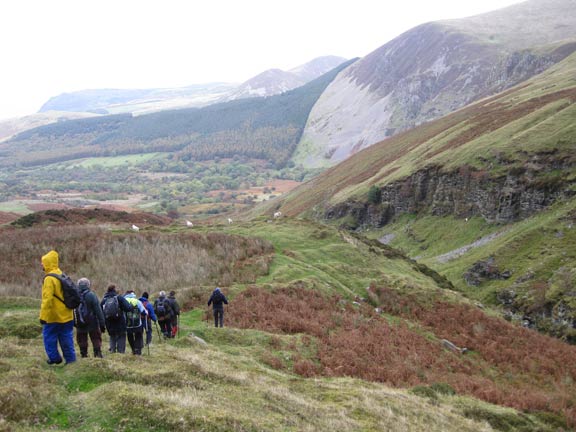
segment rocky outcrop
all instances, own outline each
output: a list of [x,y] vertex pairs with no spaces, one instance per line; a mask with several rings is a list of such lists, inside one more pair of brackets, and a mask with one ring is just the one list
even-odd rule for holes
[[[381,187],[381,202],[373,203],[361,201],[349,201],[338,204],[328,209],[324,215],[326,219],[346,219],[350,229],[362,226],[380,227],[386,225],[397,215],[405,213],[417,213],[425,211],[438,216],[454,215],[460,217],[482,216],[487,222],[505,223],[523,219],[547,207],[558,199],[571,196],[575,193],[561,177],[536,176],[535,172],[523,168],[511,169],[505,177],[490,177],[487,172],[473,170],[465,166],[453,172],[444,172],[438,167],[431,167],[419,171],[403,180]],[[553,169],[568,171],[571,166],[571,162],[542,156],[548,165],[540,165],[539,172],[547,172]]]

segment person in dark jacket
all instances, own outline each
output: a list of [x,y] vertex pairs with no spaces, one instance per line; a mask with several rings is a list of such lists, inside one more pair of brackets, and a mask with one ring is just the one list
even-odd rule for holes
[[77,283],[82,301],[85,305],[79,308],[82,312],[82,318],[80,319],[78,311],[75,311],[75,323],[77,330],[76,335],[78,344],[82,358],[88,357],[88,338],[89,336],[93,346],[94,357],[103,358],[101,347],[102,343],[102,334],[105,330],[105,321],[100,302],[95,292],[90,289],[91,283],[89,279],[85,278],[80,278]]
[[162,332],[165,338],[170,338],[172,334],[171,319],[172,321],[173,312],[172,307],[169,300],[167,299],[165,291],[161,291],[159,294],[159,298],[155,300],[154,305],[154,309]]
[[175,297],[175,291],[171,291],[167,299],[169,301],[173,311],[173,314],[171,320],[171,337],[173,338],[177,335],[178,331],[179,318],[180,312],[180,307]]
[[150,345],[152,340],[152,336],[153,332],[152,327],[152,322],[157,323],[157,318],[155,314],[153,305],[149,301],[149,293],[144,291],[142,295],[139,299],[146,309],[148,314],[145,325],[146,336],[146,340],[145,344]]
[[[107,329],[110,339],[109,350],[112,353],[125,353],[127,328],[126,323],[125,312],[128,312],[132,310],[131,306],[125,298],[117,293],[116,286],[112,284],[108,287],[107,292],[104,296],[101,302],[101,306],[103,310]],[[117,313],[107,312],[114,309],[117,309]]]
[[228,305],[228,301],[224,294],[223,294],[218,286],[212,293],[210,298],[208,301],[208,306],[213,305],[213,311],[214,317],[215,327],[223,327],[224,309],[224,304]]

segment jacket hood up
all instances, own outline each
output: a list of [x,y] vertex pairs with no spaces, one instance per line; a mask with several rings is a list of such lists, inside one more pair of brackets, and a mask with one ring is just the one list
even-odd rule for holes
[[42,256],[41,260],[46,274],[51,273],[56,273],[59,269],[59,255],[55,250],[51,250],[51,251]]

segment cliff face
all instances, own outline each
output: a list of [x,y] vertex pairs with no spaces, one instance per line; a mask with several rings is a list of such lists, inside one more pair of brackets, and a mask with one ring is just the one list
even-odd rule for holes
[[533,0],[500,11],[461,20],[443,21],[424,24],[406,32],[342,71],[326,90],[313,108],[294,160],[309,167],[334,165],[361,150],[393,135],[445,115],[484,97],[498,93],[542,72],[574,51],[576,47],[569,39],[576,37],[575,27],[576,5],[571,0],[555,1],[550,5],[541,0]]
[[376,203],[349,201],[337,204],[325,212],[325,219],[352,218],[355,226],[365,226],[380,227],[390,222],[396,215],[426,211],[438,216],[454,215],[460,217],[482,216],[487,222],[502,223],[513,222],[527,217],[545,208],[558,199],[572,196],[575,192],[570,190],[570,184],[558,176],[537,176],[537,173],[548,172],[552,170],[568,170],[573,167],[573,163],[565,159],[555,159],[545,155],[538,167],[537,172],[532,169],[518,168],[510,170],[507,175],[500,177],[489,177],[485,172],[472,170],[466,167],[452,172],[442,172],[439,167],[431,167],[417,172],[401,181],[392,183],[381,188],[381,201]]

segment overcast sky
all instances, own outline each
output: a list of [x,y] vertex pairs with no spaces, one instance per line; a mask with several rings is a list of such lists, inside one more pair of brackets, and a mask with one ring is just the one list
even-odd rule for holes
[[267,69],[276,68],[288,70],[322,55],[334,55],[349,58],[364,56],[405,31],[423,22],[469,16],[518,3],[522,0],[361,0],[345,1],[323,0],[293,0],[286,2],[267,0],[1,0],[0,5],[0,119],[35,113],[50,97],[63,93],[85,89],[179,87],[216,81],[242,82]]

